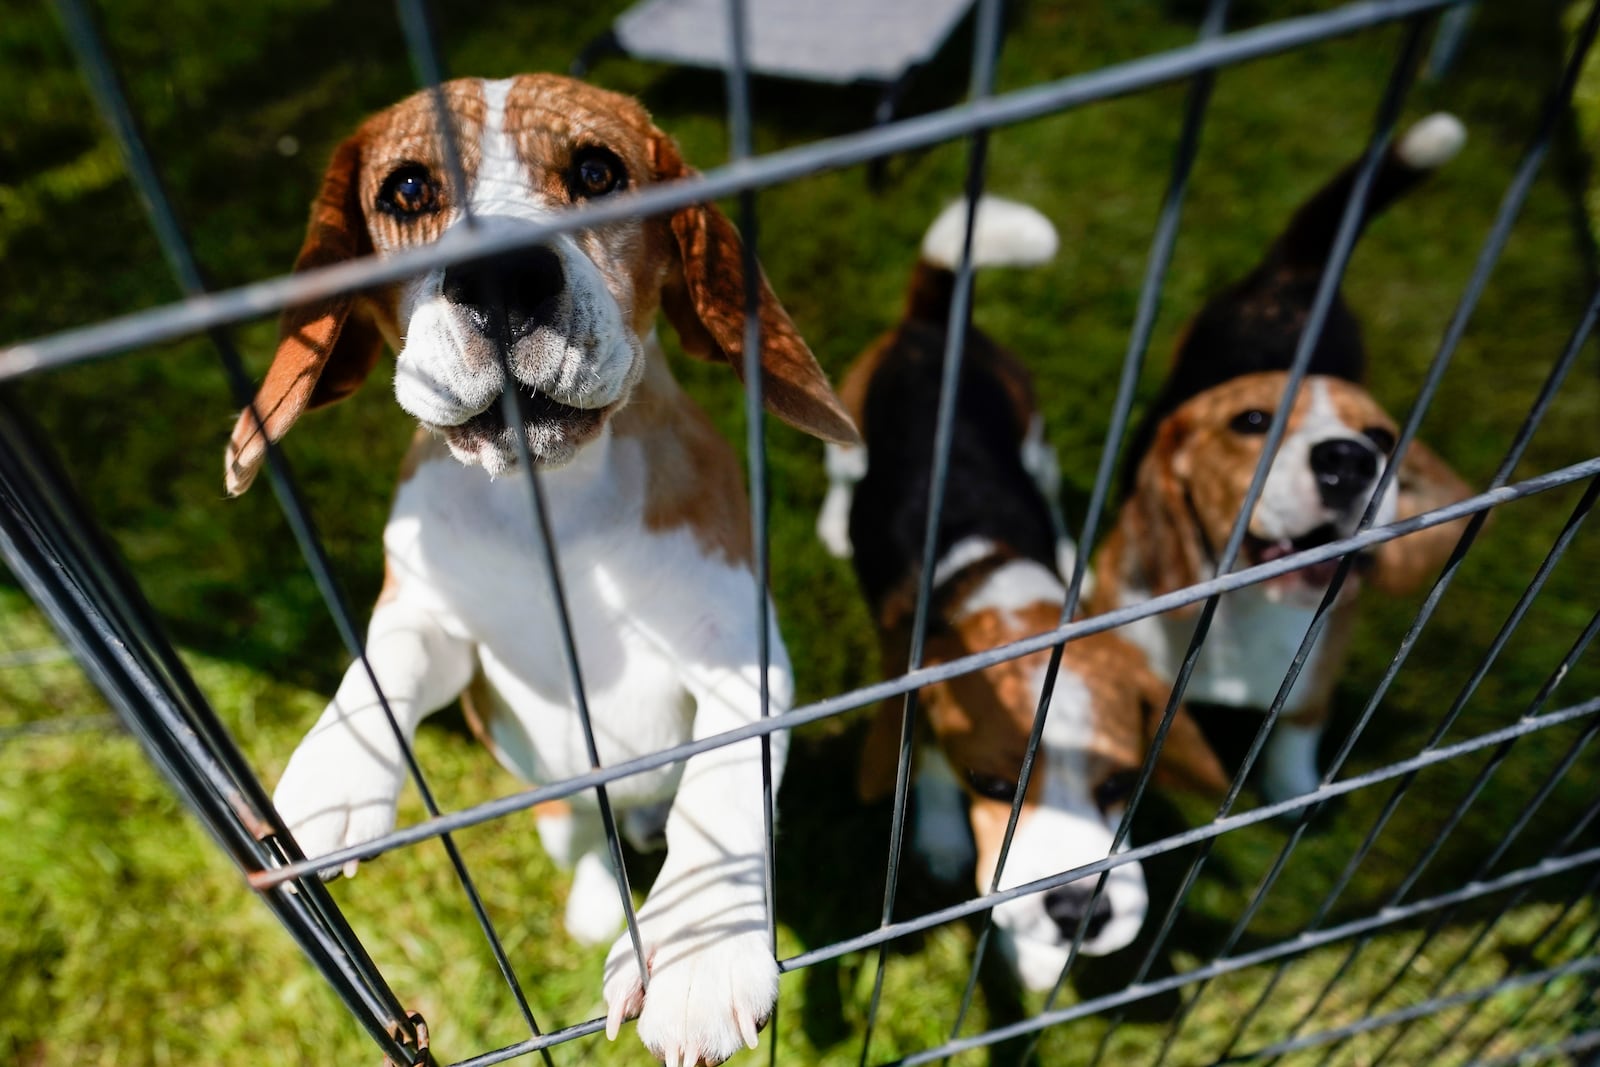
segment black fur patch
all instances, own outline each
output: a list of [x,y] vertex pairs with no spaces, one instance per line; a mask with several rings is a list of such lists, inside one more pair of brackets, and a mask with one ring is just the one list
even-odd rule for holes
[[[849,523],[854,563],[859,582],[876,617],[882,620],[884,603],[915,588],[919,575],[932,467],[945,330],[924,322],[903,322],[877,367],[867,392],[865,418],[869,470],[855,490]],[[996,346],[978,330],[968,334],[959,388],[949,472],[937,542],[936,560],[966,537],[984,537],[996,543],[1007,555],[1034,560],[1055,572],[1055,540],[1046,503],[1020,461],[1020,445],[1024,432],[1007,390],[991,368]]]

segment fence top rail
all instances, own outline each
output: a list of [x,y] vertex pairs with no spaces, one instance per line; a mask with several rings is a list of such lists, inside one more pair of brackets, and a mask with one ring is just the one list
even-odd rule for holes
[[694,180],[666,183],[606,200],[510,231],[483,228],[454,230],[435,243],[379,259],[371,257],[234,287],[9,345],[0,350],[0,381],[177,339],[231,323],[262,317],[290,306],[403,280],[431,270],[506,254],[578,228],[667,213],[681,207],[864,162],[1180,80],[1201,72],[1230,66],[1452,6],[1463,0],[1363,0],[1326,12],[1286,19],[1077,75],[757,157],[731,161]]

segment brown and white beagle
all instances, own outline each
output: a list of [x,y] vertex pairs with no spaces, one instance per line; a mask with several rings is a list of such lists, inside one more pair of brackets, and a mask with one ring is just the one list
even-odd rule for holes
[[[500,760],[528,782],[551,782],[591,769],[573,703],[523,478],[511,476],[520,432],[540,465],[601,763],[614,763],[757,721],[761,710],[748,507],[736,456],[675,382],[653,331],[661,308],[690,353],[742,369],[744,283],[738,234],[712,205],[695,205],[670,214],[577,229],[492,262],[435,270],[394,285],[286,312],[276,356],[255,401],[269,437],[279,439],[306,409],[347,397],[375,368],[385,341],[396,350],[395,397],[421,424],[384,532],[386,582],[370,621],[367,649],[373,673],[405,733],[471,688],[470,715]],[[569,932],[585,942],[613,941],[603,984],[609,1036],[634,1015],[642,1041],[668,1065],[716,1064],[755,1040],[775,1001],[777,981],[764,904],[760,745],[752,740],[611,783],[608,796],[637,836],[664,832],[668,857],[637,918],[650,971],[647,993],[635,964],[594,796],[575,795],[567,813],[543,812],[538,823],[547,849],[575,872],[566,915]],[[693,174],[636,101],[559,76],[527,75],[500,81],[457,79],[443,89],[464,159],[466,189],[451,190],[433,100],[420,93],[370,118],[333,153],[297,270],[449,239],[470,209],[478,227],[517,230],[593,200]],[[364,668],[356,663],[285,769],[274,799],[300,845],[310,856],[374,838],[391,828],[405,768]],[[759,284],[765,402],[781,418],[830,442],[855,441],[853,427],[787,314],[761,278]],[[265,456],[257,419],[245,411],[227,449],[227,489],[244,492]],[[792,672],[774,623],[768,681],[775,711],[791,702]],[[519,394],[525,426],[507,426],[500,401],[507,389]],[[782,771],[785,739],[773,736],[774,775]]]
[[[1062,530],[1052,512],[1055,460],[1044,440],[1029,375],[1017,358],[975,328],[966,340],[947,486],[937,545],[925,663],[945,662],[1051,630],[1060,623],[1066,592],[1057,569]],[[940,217],[925,240],[902,321],[867,350],[848,373],[839,392],[865,435],[866,448],[829,447],[833,485],[819,521],[819,535],[835,548],[840,515],[848,517],[848,548],[879,629],[886,672],[904,670],[919,575],[954,260],[960,248],[966,205],[958,203]],[[1102,633],[1067,644],[1046,717],[1040,749],[1000,886],[1010,888],[1107,857],[1126,798],[1169,694],[1134,645]],[[915,777],[914,845],[936,877],[952,881],[969,867],[976,842],[976,882],[981,893],[991,887],[1048,663],[1047,650],[925,687],[918,696],[926,724]],[[1003,903],[994,910],[1001,943],[1028,988],[1047,989],[1057,980],[1092,893],[1092,878]],[[1024,206],[986,197],[980,204],[973,244],[976,265],[1036,263],[1054,253],[1056,236],[1047,219]],[[1135,863],[1115,867],[1085,926],[1084,952],[1102,955],[1127,945],[1139,931],[1148,904],[1142,873]],[[1209,789],[1223,786],[1222,771],[1192,722],[1180,711],[1165,744],[1156,774],[1166,784]],[[886,795],[894,783],[903,703],[897,697],[880,707],[863,754],[859,790],[866,801]]]
[[[1101,613],[1209,579],[1236,520],[1286,384],[1287,372],[1356,172],[1353,164],[1305,203],[1253,273],[1215,297],[1186,329],[1169,377],[1128,460],[1128,492],[1117,524],[1098,554],[1091,612]],[[1396,445],[1396,425],[1361,385],[1366,359],[1353,312],[1337,300],[1252,515],[1237,570],[1353,534]],[[1460,535],[1464,519],[1385,543],[1358,560],[1265,748],[1262,789],[1271,801],[1304,794],[1318,785],[1317,746],[1348,641],[1357,591],[1363,583],[1397,595],[1415,589],[1438,569]],[[1222,596],[1186,694],[1193,701],[1264,710],[1272,704],[1338,563],[1330,561]],[[1466,134],[1454,117],[1436,113],[1411,127],[1380,166],[1367,207],[1369,217],[1455,154]],[[1422,442],[1412,442],[1375,516],[1378,524],[1409,517],[1468,497],[1471,489]],[[1171,679],[1192,636],[1198,606],[1136,621],[1119,631],[1143,648],[1156,671]]]

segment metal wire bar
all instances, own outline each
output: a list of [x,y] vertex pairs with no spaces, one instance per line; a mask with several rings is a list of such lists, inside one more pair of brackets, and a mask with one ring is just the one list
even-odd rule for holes
[[[458,130],[443,91],[443,67],[435,46],[435,35],[424,0],[397,0],[397,12],[416,77],[429,94],[444,147],[446,178],[452,202],[459,205],[463,223],[470,231],[476,224],[461,156]],[[540,1029],[530,1004],[483,902],[470,885],[466,888],[469,904],[489,943],[492,955],[527,1027],[534,1036],[539,1036]],[[554,1067],[549,1052],[543,1052],[546,1067]]]
[[[1595,893],[1600,887],[1600,872],[1597,872],[1581,892],[1573,895],[1556,914],[1523,949],[1529,954],[1550,937],[1570,915],[1580,900],[1587,896],[1592,900]],[[1459,1019],[1447,1037],[1450,1042],[1456,1040],[1473,1020],[1476,1012],[1467,1012]],[[1491,1030],[1476,1046],[1468,1057],[1469,1062],[1481,1056],[1493,1039],[1495,1031]],[[1536,1003],[1531,1003],[1525,1006],[1511,1025],[1516,1027],[1531,1011]],[[1599,928],[1589,940],[1586,952],[1593,953],[1600,935]],[[1500,916],[1496,916],[1491,928],[1498,923]]]
[[[1344,554],[1357,551],[1600,474],[1600,456],[1495,489],[1401,521],[1372,528],[1365,534],[1240,570],[1134,606],[1074,622],[1051,631],[802,706],[769,719],[608,766],[603,769],[481,803],[389,832],[366,843],[336,850],[315,859],[254,873],[249,881],[257,888],[267,888],[321,869],[334,869],[350,859],[364,859],[444,833],[476,825],[552,800],[561,799],[591,787],[649,771],[721,747],[779,730],[792,730],[910,690],[1030,654],[1056,643],[1112,629],[1138,618],[1173,610],[1216,593],[1234,591]],[[1307,805],[1298,798],[1269,807],[1276,812],[1291,812]],[[1338,795],[1320,791],[1306,796]]]
[[[272,863],[272,840],[283,830],[259,786],[237,753],[160,635],[143,633],[142,599],[125,570],[96,535],[79,502],[69,495],[59,470],[52,469],[6,405],[0,405],[0,553],[63,639],[71,645],[86,674],[114,706],[161,773],[243,872]],[[400,1005],[337,912],[327,922],[315,905],[330,907],[325,886],[311,878],[296,895],[285,888],[264,895],[265,902],[370,1035],[399,1062],[412,1062],[404,1047],[414,1044],[414,1034]]]
[[1545,878],[1555,877],[1600,861],[1600,846],[1567,856],[1550,858],[1487,882],[1468,885],[1432,898],[1406,904],[1390,913],[1367,916],[1338,926],[1304,934],[1233,957],[1221,958],[1195,970],[1135,985],[1072,1005],[1043,1012],[1026,1019],[912,1054],[881,1067],[910,1067],[995,1044],[1178,989],[1205,978],[1211,978],[1286,957],[1297,956],[1373,929],[1403,923],[1451,905],[1510,890]]
[[[921,667],[934,590],[940,525],[953,441],[960,378],[970,320],[974,268],[972,246],[980,198],[984,190],[989,131],[979,129],[970,135],[964,192],[967,208],[962,241],[947,320],[928,500],[906,671],[909,675]],[[897,894],[912,773],[913,752],[919,693],[914,689],[906,692],[902,710],[885,889],[879,928],[890,926]],[[1001,43],[1002,0],[980,0],[975,24],[969,97],[977,103],[991,96]],[[866,1067],[878,1014],[888,959],[886,946],[879,951],[858,1063]]]
[[[1339,774],[1454,578],[1460,565],[1486,520],[1475,516],[1461,535],[1454,550],[1414,618],[1377,686],[1323,776],[1326,783]],[[1490,492],[1506,483],[1600,318],[1600,289],[1596,290],[1568,341],[1545,380],[1536,399],[1490,481]],[[1318,809],[1308,807],[1299,813],[1290,835],[1227,938],[1223,952],[1230,951],[1248,927],[1307,830]],[[1509,225],[1537,170],[1535,154],[1542,158],[1541,137],[1536,139],[1505,198],[1476,274],[1486,278],[1491,246],[1497,255],[1509,233]],[[1242,1016],[1227,1047],[1231,1048],[1271,995],[1282,975],[1281,967],[1271,976],[1258,998]],[[1566,95],[1556,92],[1546,113],[1546,125],[1553,124],[1557,105],[1564,105]],[[1593,40],[1598,3],[1585,27],[1587,34],[1580,44],[1584,49]],[[1465,297],[1455,318],[1464,325]],[[1415,409],[1406,429],[1414,431]],[[1447,338],[1460,334],[1450,330]]]
[[[1543,999],[1547,998],[1552,987],[1547,985],[1537,991],[1535,997],[1521,1009],[1505,1028],[1493,1028],[1482,1038],[1469,1055],[1469,1061],[1482,1056],[1498,1032],[1520,1027]],[[1596,929],[1578,955],[1592,957],[1600,947],[1600,929]],[[1469,1008],[1453,1031],[1453,1036],[1458,1034],[1475,1017],[1482,1004]],[[1540,940],[1546,939],[1556,927],[1557,923],[1552,923],[1540,932]],[[1592,878],[1587,890],[1592,895],[1600,884],[1600,878]],[[1571,903],[1563,911],[1563,916],[1571,910]]]
[[1529,1048],[1510,1055],[1479,1062],[1475,1067],[1507,1067],[1518,1065],[1559,1062],[1559,1058],[1582,1052],[1591,1052],[1600,1048],[1600,1029],[1592,1029],[1560,1041]]
[[[1519,906],[1530,890],[1527,886],[1515,893],[1497,914],[1483,921],[1471,941],[1437,977],[1423,995],[1423,999],[1433,998],[1442,990],[1496,927],[1501,918]],[[1579,736],[1567,754],[1526,807],[1523,816],[1512,829],[1520,830],[1529,816],[1540,807],[1556,782],[1560,780],[1600,729],[1600,720],[1592,722]],[[1439,912],[1431,921],[1418,945],[1377,996],[1371,997],[1362,1014],[1369,1014],[1389,994],[1446,924],[1458,913],[1458,907]],[[1559,854],[1568,849],[1600,813],[1599,799],[1572,826],[1549,854]],[[1384,1062],[1410,1031],[1402,1026],[1373,1058],[1373,1064]],[[1506,849],[1503,841],[1474,874],[1474,880],[1481,880],[1495,865]],[[1561,912],[1563,916],[1577,903],[1576,895]]]
[[[1162,289],[1175,246],[1182,209],[1215,79],[1214,70],[1197,74],[1189,90],[1168,187],[1161,205],[1125,354],[1121,376],[1082,530],[1058,625],[1069,623],[1076,614],[1092,548],[1098,539],[1099,526],[1159,308]],[[1052,646],[1007,823],[999,849],[989,891],[998,891],[1026,797],[1065,648],[1065,644]],[[967,980],[949,1038],[958,1036],[973,1002],[981,967],[994,929],[994,912],[989,912],[976,942]],[[1211,0],[1199,31],[1199,41],[1211,40],[1223,32],[1231,0]]]
[[[1153,997],[1195,982],[1238,971],[1285,956],[1299,955],[1375,928],[1403,923],[1424,915],[1578,870],[1600,861],[1600,846],[1567,856],[1552,857],[1485,882],[1474,882],[1433,898],[1404,905],[1391,914],[1369,916],[1302,937],[1291,938],[1234,958],[1220,958],[1194,971],[1135,986],[978,1035],[954,1041],[892,1062],[884,1067],[921,1064],[1030,1033],[1038,1029],[1098,1013],[1106,1009]],[[453,1067],[484,1067],[603,1030],[604,1018],[596,1018],[538,1038],[514,1044],[458,1063]],[[821,950],[806,954],[805,967],[842,953]],[[1600,699],[1589,702],[1589,715],[1600,710]],[[907,934],[909,924],[899,924],[893,936]],[[1254,810],[1239,818],[1254,816]]]
[[[58,0],[56,10],[101,117],[112,133],[179,288],[190,297],[203,293],[204,280],[127,102],[90,12],[80,0]],[[355,636],[308,513],[298,497],[282,455],[269,447],[267,457],[272,483],[327,603],[348,640]],[[346,922],[331,917],[338,911],[326,893],[316,893],[310,904],[368,987],[376,991],[385,1013],[413,1045],[415,1037],[409,1020]],[[191,708],[205,708],[205,700],[167,644],[148,606],[138,597],[124,594],[122,600],[132,625],[147,647],[154,650],[168,683],[181,692]],[[190,723],[249,796],[257,812],[268,812],[273,832],[288,841],[288,837],[256,779],[212,715],[190,715]],[[254,413],[249,384],[237,352],[227,334],[218,328],[209,332],[235,394]],[[292,842],[284,853],[290,860],[302,858]],[[91,563],[105,573],[106,563]],[[418,780],[419,787],[426,797],[426,785]]]
[[[742,271],[744,286],[743,378],[745,383],[746,445],[753,547],[759,707],[762,720],[771,716],[770,671],[771,606],[768,591],[770,576],[769,495],[761,352],[758,220],[755,190],[743,190],[739,195],[739,216],[742,235]],[[753,116],[749,80],[747,12],[744,0],[727,0],[731,62],[725,81],[728,104],[729,163],[736,164],[750,157],[753,150]],[[764,838],[763,873],[768,935],[773,954],[777,956],[775,809],[776,802],[772,756],[772,735],[764,734],[760,739],[762,780],[761,795]],[[777,1063],[778,1035],[778,1001],[769,1020],[769,1064]]]
[[1505,740],[1587,717],[1600,711],[1600,697],[1498,731],[1327,786],[1307,796],[1253,809],[1070,870],[992,894],[979,897],[801,954],[780,963],[780,971],[795,970],[979,913],[1019,897],[1040,893],[1120,865],[1160,855],[1254,824],[1265,822],[1310,804],[1323,802],[1396,777],[1410,770],[1426,768],[1501,743]]
[[1316,14],[1282,20],[1196,44],[847,135],[822,140],[712,170],[699,181],[656,185],[633,196],[621,196],[545,221],[517,233],[467,235],[385,257],[326,267],[189,298],[183,301],[0,348],[0,381],[45,369],[180,338],[217,325],[258,317],[282,308],[409,278],[439,267],[493,258],[580,228],[668,212],[684,206],[920,148],[982,130],[1017,123],[1191,77],[1200,72],[1257,59],[1454,5],[1463,0],[1365,0]]
[[1293,1052],[1315,1047],[1363,1033],[1430,1015],[1463,1005],[1479,1003],[1498,994],[1522,987],[1545,984],[1566,976],[1592,973],[1600,970],[1600,956],[1579,959],[1531,974],[1505,979],[1491,985],[1441,998],[1380,1016],[1360,1020],[1322,1032],[1281,1042],[1265,1048],[1214,1061],[1218,1064],[1252,1061],[1269,1056],[1274,1060]]
[[[1600,480],[1592,480],[1525,591],[1519,599],[1475,669],[1423,746],[1423,752],[1437,745],[1448,732],[1512,635],[1592,508],[1600,491]],[[1411,773],[1400,777],[1367,835],[1351,856],[1315,911],[1308,928],[1315,929],[1326,918],[1366,858],[1418,775]],[[1357,941],[1313,1000],[1288,1031],[1293,1037],[1310,1021],[1357,958],[1366,942]],[[1443,843],[1443,836],[1437,835],[1383,907],[1390,908],[1398,904]],[[1470,790],[1466,802],[1476,798],[1477,790]]]
[[[1255,470],[1223,549],[1214,557],[1214,572],[1227,574],[1235,565],[1269,472],[1287,429],[1287,424],[1361,228],[1366,201],[1422,55],[1426,24],[1421,17],[1407,24],[1405,36],[1374,121],[1374,131],[1344,207],[1340,225],[1297,342],[1281,398],[1265,436]],[[1212,596],[1202,605],[1188,648],[1178,669],[1161,719],[1114,837],[1113,852],[1125,841],[1199,657],[1221,598]],[[1309,633],[1292,663],[1283,688],[1266,715],[1216,816],[1227,816],[1281,711],[1288,691],[1309,652],[1314,635]],[[1047,1012],[1059,997],[1080,952],[1094,908],[1104,892],[1108,877],[1103,874],[1097,881],[1076,928],[1064,966],[1044,1004]],[[1165,921],[1170,926],[1208,852],[1202,848]],[[1325,599],[1310,627],[1314,632],[1332,601]],[[1140,967],[1147,971],[1152,953]]]
[[[1427,850],[1393,894],[1396,899],[1404,897],[1427,864],[1434,857],[1475,801],[1489,780],[1508,757],[1516,742],[1507,742],[1495,750],[1480,770],[1440,829],[1433,834]],[[1501,837],[1495,848],[1480,862],[1474,877],[1483,878],[1519,837],[1532,816],[1593,736],[1596,723],[1579,735],[1565,756]],[[1537,714],[1550,695],[1600,629],[1600,612],[1596,614],[1548,679],[1522,718]],[[1431,942],[1449,916],[1443,915],[1436,919],[1383,986],[1369,998],[1365,1012],[1375,1009],[1399,983]],[[1577,832],[1569,830],[1569,838]]]

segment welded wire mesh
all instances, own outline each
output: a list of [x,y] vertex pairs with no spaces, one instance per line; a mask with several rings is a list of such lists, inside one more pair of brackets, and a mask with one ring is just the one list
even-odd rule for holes
[[[1177,992],[1188,995],[1149,1045],[1149,1063],[1172,1062],[1188,1020],[1219,977],[1259,968],[1261,985],[1211,1055],[1215,1062],[1271,1062],[1305,1052],[1328,1064],[1374,1032],[1360,1062],[1415,1062],[1419,1026],[1446,1027],[1450,1047],[1488,1001],[1519,997],[1516,1019],[1545,1020],[1526,1057],[1580,1056],[1595,1046],[1594,981],[1600,970],[1592,906],[1600,862],[1592,827],[1600,802],[1560,826],[1543,825],[1538,812],[1560,782],[1584,773],[1586,748],[1600,725],[1600,698],[1559,689],[1600,625],[1592,615],[1531,702],[1498,728],[1460,739],[1448,735],[1582,529],[1600,486],[1600,455],[1517,477],[1529,442],[1588,344],[1600,306],[1597,291],[1561,353],[1528,353],[1551,364],[1542,390],[1482,493],[1404,521],[1378,522],[1378,501],[1427,415],[1532,186],[1569,116],[1572,93],[1600,21],[1600,4],[1588,10],[1527,147],[1406,418],[1374,499],[1352,536],[1236,571],[1248,524],[1358,237],[1363,205],[1423,63],[1436,18],[1452,0],[1373,0],[1228,31],[1228,0],[1209,2],[1195,42],[1023,89],[996,91],[995,70],[1005,38],[1001,0],[976,4],[967,101],[941,110],[765,154],[756,153],[742,0],[729,0],[728,161],[694,181],[659,186],[540,222],[513,234],[471,224],[446,244],[214,290],[209,290],[91,13],[80,0],[57,0],[63,30],[148,214],[182,301],[10,345],[0,352],[0,379],[15,379],[201,332],[211,340],[239,406],[249,406],[252,388],[229,327],[275,310],[525,248],[578,228],[736,196],[748,278],[758,277],[757,193],[766,187],[964,137],[967,226],[950,315],[923,559],[935,555],[972,291],[972,227],[992,130],[1185,80],[1190,86],[1104,439],[1059,625],[1040,636],[931,666],[923,663],[934,568],[923,568],[906,669],[884,680],[775,713],[766,690],[768,646],[771,499],[759,368],[759,316],[745,316],[747,463],[759,588],[748,622],[760,636],[760,721],[622,763],[601,764],[544,494],[525,439],[517,442],[529,492],[529,519],[555,599],[572,706],[586,738],[590,772],[451,811],[437,802],[404,730],[384,706],[427,817],[376,839],[306,860],[280,822],[260,782],[47,448],[10,408],[0,408],[0,531],[8,564],[126,724],[376,1044],[395,1063],[423,1061],[425,1036],[315,873],[439,840],[528,1035],[498,1048],[450,1051],[468,1065],[540,1055],[603,1030],[601,1017],[548,1032],[452,834],[593,789],[598,799],[638,968],[648,973],[607,785],[741,740],[762,740],[769,933],[776,951],[777,858],[770,738],[889,698],[905,702],[895,792],[878,926],[779,959],[784,975],[873,949],[874,981],[859,1032],[859,1063],[930,1063],[1101,1016],[1090,1060],[1101,1063],[1131,1009]],[[1350,198],[1243,506],[1217,556],[1217,578],[1087,619],[1077,610],[1153,330],[1217,73],[1234,64],[1393,24],[1403,29]],[[999,888],[1066,643],[1188,604],[1200,618],[1107,857],[1018,887]],[[999,861],[984,894],[907,918],[900,903],[919,688],[1044,649],[1052,654]],[[1128,838],[1222,594],[1328,560],[1339,567],[1294,661],[1214,814],[1197,825],[1135,847]],[[1360,551],[1463,517],[1471,520],[1316,790],[1289,800],[1235,810],[1249,774]],[[1152,909],[1134,967],[1117,989],[1060,1002],[1077,972],[1092,907],[1085,909],[1056,986],[1034,1012],[969,1033],[967,1024],[998,903],[1084,881],[1098,897],[1112,868],[1167,856],[1188,862],[1170,902]],[[1512,515],[1566,485],[1583,491],[1489,647],[1463,660],[1426,740],[1415,753],[1351,774],[1344,767],[1494,509]],[[980,923],[963,994],[952,1000],[947,1041],[885,1060],[874,1053],[889,949],[904,938],[968,918]],[[1169,974],[1157,966],[1219,839],[1287,819],[1288,837],[1211,957]],[[1301,929],[1283,938],[1252,934],[1252,923],[1312,825],[1338,798],[1383,785],[1390,799]],[[1412,892],[1514,746],[1532,735],[1566,729],[1571,744],[1461,885],[1418,898]],[[1467,790],[1375,907],[1355,914],[1341,899],[1395,812],[1430,768],[1487,756]],[[363,635],[282,449],[267,449],[268,478],[347,653],[365,664]],[[1493,982],[1461,989],[1456,980],[1506,917],[1542,886],[1566,899]],[[1347,975],[1380,933],[1421,931],[1383,983],[1341,1004]],[[446,77],[423,3],[400,0],[397,15],[420,84],[436,88]],[[1276,996],[1290,964],[1327,945],[1344,948],[1343,960],[1288,1007]],[[1396,994],[1449,922],[1477,927],[1408,1003]],[[24,668],[55,652],[5,648],[0,669]],[[1514,1049],[1487,1059],[1488,1034],[1460,1062],[1516,1062]],[[465,187],[459,147],[448,137],[450,182]],[[521,426],[514,391],[505,392],[507,425]]]

